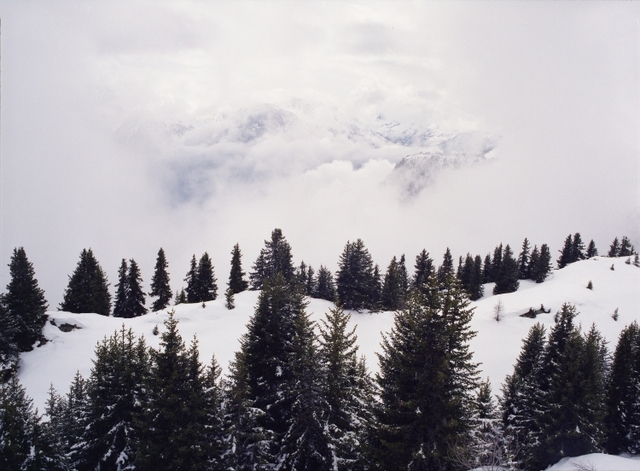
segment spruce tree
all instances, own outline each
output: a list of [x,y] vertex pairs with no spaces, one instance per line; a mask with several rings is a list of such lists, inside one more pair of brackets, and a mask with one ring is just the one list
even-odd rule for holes
[[493,294],[511,293],[517,291],[519,284],[519,273],[517,261],[513,258],[513,254],[509,245],[507,244],[504,248],[502,256],[502,260],[493,291]]
[[305,286],[305,291],[307,296],[313,296],[316,291],[316,287],[317,281],[315,276],[315,272],[312,266],[309,265],[307,269],[307,276]]
[[574,235],[570,253],[571,255],[569,264],[571,263],[585,259],[585,249],[583,241],[582,241],[580,233],[575,233]]
[[635,250],[628,237],[624,236],[623,236],[621,240],[620,247],[618,254],[619,257],[628,257],[635,254]]
[[186,292],[184,288],[180,289],[182,290],[176,291],[176,294],[174,302],[175,305],[187,303],[187,296]]
[[400,308],[404,302],[404,297],[400,277],[399,267],[395,255],[389,265],[386,272],[382,288],[381,299],[382,307],[387,310],[396,310]]
[[606,451],[612,454],[629,453],[640,454],[640,329],[636,321],[625,327],[620,334],[613,357],[607,391],[607,405],[606,422],[608,432],[606,443]]
[[491,282],[497,282],[497,280],[501,271],[502,267],[503,244],[501,242],[494,250],[491,265]]
[[347,242],[338,262],[339,268],[336,278],[337,293],[340,304],[346,309],[352,309],[356,310],[373,308],[377,281],[374,276],[374,268],[372,259],[362,240],[359,239],[354,242]]
[[291,247],[284,236],[281,229],[277,228],[272,231],[271,240],[265,242],[265,246],[261,251],[259,256],[253,266],[253,270],[250,275],[251,288],[255,290],[261,289],[265,279],[274,276],[278,273],[281,273],[285,280],[288,282],[293,280],[295,273],[292,261]]
[[334,302],[336,299],[336,290],[334,282],[332,273],[324,266],[322,264],[318,270],[316,286],[316,290],[314,294],[314,297]]
[[185,291],[187,303],[196,303],[200,301],[199,294],[199,286],[198,267],[196,258],[194,253],[192,257],[190,264],[190,268],[184,280],[187,284]]
[[196,290],[197,296],[197,302],[204,302],[217,299],[217,280],[215,276],[213,264],[207,252],[205,252],[200,259],[197,269],[197,286]]
[[432,280],[425,291],[413,291],[405,309],[396,313],[392,331],[382,340],[382,352],[379,356],[380,371],[376,378],[380,388],[380,405],[376,412],[378,423],[375,434],[374,456],[377,469],[447,469],[452,465],[450,452],[454,443],[469,433],[472,401],[471,392],[477,385],[476,365],[472,363],[468,343],[474,334],[469,327],[472,311],[468,306],[469,302],[455,278],[450,275],[443,285]]
[[168,264],[163,248],[160,248],[158,253],[151,284],[151,290],[149,296],[158,298],[153,303],[151,307],[153,312],[157,312],[169,306],[172,296],[172,291],[170,285],[169,273],[167,272]]
[[241,262],[242,255],[238,244],[236,244],[231,252],[232,256],[230,273],[228,282],[228,286],[234,295],[244,291],[248,288],[248,282],[244,278],[245,274],[242,269],[242,260]]
[[442,265],[438,269],[437,274],[438,282],[444,285],[447,279],[455,274],[453,264],[453,259],[449,248],[447,247],[446,251],[444,255]]
[[[38,285],[32,263],[28,261],[23,247],[14,249],[9,267],[11,280],[6,287],[6,292],[3,296],[4,314],[5,320],[4,324],[10,328],[8,342],[16,346],[18,351],[25,352],[33,349],[33,345],[37,340],[42,338],[42,330],[47,318],[45,313],[48,307],[43,291]],[[3,347],[7,351],[7,344]]]
[[611,245],[610,246],[609,251],[607,255],[609,257],[618,257],[619,255],[620,249],[620,245],[619,241],[617,237],[615,237]]
[[59,310],[77,313],[95,313],[107,316],[110,314],[111,306],[111,296],[108,289],[109,285],[105,274],[95,258],[91,249],[83,249],[80,256],[80,260],[74,272],[69,278],[69,283],[64,295],[63,301],[60,306]]
[[528,279],[530,276],[530,256],[529,252],[531,247],[527,238],[525,238],[522,245],[522,249],[519,255],[517,260],[518,266],[519,279]]
[[493,282],[496,280],[493,276],[492,267],[493,263],[490,254],[486,254],[483,265],[483,283],[488,283]]
[[587,249],[586,254],[586,258],[589,259],[598,256],[598,251],[595,245],[595,243],[592,238],[589,243]]
[[557,261],[557,268],[560,269],[564,268],[566,265],[573,262],[572,256],[573,248],[573,239],[570,233],[565,240],[563,248],[560,252],[561,254]]
[[424,249],[416,256],[414,268],[414,274],[411,281],[411,287],[413,290],[420,289],[435,272],[432,259],[430,257],[428,252]]
[[18,348],[15,341],[16,333],[16,324],[15,320],[9,316],[8,311],[4,305],[3,296],[0,296],[0,383],[6,380],[17,371],[18,366],[19,354]]
[[381,305],[382,301],[382,278],[380,272],[379,265],[375,263],[373,270],[373,274],[370,280],[370,285],[369,289],[370,293],[368,307],[370,310],[375,312],[380,310]]
[[551,255],[547,244],[543,244],[539,252],[537,251],[537,247],[534,248],[531,259],[531,269],[530,273],[531,279],[537,283],[543,283],[551,271]]
[[114,304],[113,315],[115,317],[127,318],[132,316],[128,315],[127,308],[128,310],[128,294],[129,288],[128,284],[129,280],[128,275],[128,266],[126,261],[123,257],[118,273],[118,282],[116,286],[116,295]]
[[130,259],[129,263],[128,286],[127,309],[127,313],[132,317],[138,317],[147,313],[147,310],[145,306],[145,295],[142,289],[142,280],[139,268],[134,259]]

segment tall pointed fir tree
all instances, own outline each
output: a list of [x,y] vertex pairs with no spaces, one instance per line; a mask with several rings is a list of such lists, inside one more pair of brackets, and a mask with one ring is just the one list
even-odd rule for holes
[[469,328],[472,312],[468,300],[455,277],[449,276],[443,285],[432,280],[425,291],[413,291],[406,308],[396,314],[392,331],[382,340],[382,352],[379,356],[380,371],[377,376],[381,403],[376,412],[378,423],[375,435],[374,460],[376,469],[447,469],[452,466],[450,450],[455,442],[467,436],[471,425],[472,392],[477,386],[477,365],[472,362],[468,344],[474,334]]
[[565,239],[563,247],[560,251],[560,256],[557,261],[557,268],[560,269],[564,268],[567,264],[572,263],[573,239],[571,233]]
[[248,283],[245,279],[245,274],[242,268],[242,254],[240,250],[239,244],[236,243],[231,253],[232,255],[230,273],[228,283],[228,287],[234,295],[244,291],[248,288]]
[[501,242],[494,250],[493,256],[491,260],[490,282],[496,282],[502,269],[502,259],[504,248]]
[[319,339],[320,343],[319,354],[323,371],[324,396],[328,406],[327,433],[333,462],[336,470],[361,470],[367,467],[365,452],[369,440],[368,436],[373,425],[372,407],[374,400],[373,396],[374,386],[364,364],[364,358],[359,359],[355,327],[349,330],[350,315],[338,307],[329,311],[321,322]]
[[424,248],[416,257],[414,268],[414,274],[411,281],[411,289],[413,290],[422,288],[427,282],[430,277],[435,274],[433,262],[428,253]]
[[86,470],[107,469],[119,470],[132,469],[136,454],[136,440],[139,434],[135,423],[141,412],[141,404],[145,398],[145,385],[148,379],[150,367],[149,355],[143,339],[137,340],[131,330],[126,331],[123,325],[120,331],[98,344],[95,353],[96,357],[87,386],[87,413],[85,429],[83,433],[83,443],[80,447],[77,468],[80,471]]
[[636,321],[625,327],[620,334],[613,357],[611,368],[606,402],[607,410],[606,421],[608,432],[606,443],[607,452],[613,454],[627,453],[640,454],[640,328]]
[[116,286],[116,295],[114,303],[113,316],[125,318],[130,317],[127,311],[128,305],[127,301],[129,288],[128,285],[129,280],[128,277],[128,265],[125,259],[123,257],[118,273],[118,282]]
[[290,245],[284,236],[281,229],[277,228],[272,231],[271,238],[269,241],[265,240],[265,244],[252,268],[250,275],[250,281],[251,289],[256,290],[262,289],[262,285],[265,279],[271,277],[280,272],[285,280],[289,281],[293,280],[295,273],[292,261],[291,249]]
[[95,313],[107,316],[110,314],[111,306],[111,296],[108,289],[109,285],[105,274],[95,258],[91,249],[83,249],[80,256],[80,260],[74,272],[69,278],[69,283],[64,295],[63,301],[60,306],[60,310],[76,313]]
[[483,283],[488,283],[496,281],[493,277],[492,268],[492,262],[491,255],[487,254],[485,257],[483,265]]
[[9,266],[10,270],[10,280],[3,297],[5,325],[9,327],[8,336],[9,345],[14,344],[19,352],[25,352],[33,349],[33,345],[37,340],[42,338],[42,331],[47,317],[45,313],[48,306],[43,291],[38,285],[32,263],[28,261],[24,248],[20,247],[14,249]]
[[205,252],[200,258],[197,269],[197,286],[196,290],[197,296],[197,302],[204,302],[217,299],[217,290],[218,290],[213,263],[207,252]]
[[147,313],[147,310],[145,306],[145,295],[142,289],[142,280],[139,268],[134,259],[130,259],[129,263],[128,286],[127,309],[128,314],[132,317],[138,317]]
[[444,285],[449,277],[455,275],[453,262],[453,258],[449,249],[448,246],[444,255],[442,265],[438,269],[437,274],[438,282]]
[[529,270],[530,268],[530,243],[526,237],[523,242],[521,251],[517,259],[519,279],[528,279],[530,276]]
[[382,307],[387,310],[396,310],[401,308],[405,301],[405,296],[402,285],[399,266],[395,256],[394,255],[387,269],[384,279],[381,296]]
[[585,255],[587,259],[592,258],[596,256],[598,256],[598,251],[595,244],[594,240],[592,238],[589,243],[587,247],[586,253]]
[[583,241],[582,241],[580,233],[575,233],[573,239],[571,250],[571,263],[586,259],[585,258],[585,249]]
[[376,280],[374,276],[374,267],[372,259],[362,240],[358,239],[354,242],[347,242],[338,262],[339,267],[336,278],[337,293],[340,304],[346,309],[352,309],[357,310],[373,308],[376,288]]
[[4,304],[3,297],[0,295],[0,384],[16,372],[18,367],[19,353],[16,343],[15,335],[16,329],[16,324],[13,318],[11,318]]
[[610,257],[617,257],[619,256],[620,248],[620,243],[617,237],[615,237],[611,245],[610,246],[607,256]]
[[498,294],[515,292],[519,287],[519,273],[517,261],[513,258],[513,254],[509,245],[507,244],[504,248],[502,255],[501,265],[496,278],[493,294]]
[[336,290],[334,282],[332,273],[325,266],[321,265],[318,270],[316,283],[314,297],[330,301],[335,302],[336,298]]
[[195,303],[199,302],[198,275],[198,267],[196,258],[194,253],[190,262],[190,268],[184,280],[187,284],[185,291],[186,295],[186,303]]
[[618,256],[621,257],[628,257],[635,254],[635,250],[628,237],[627,236],[623,236],[620,243],[620,248],[618,252]]
[[168,263],[163,248],[159,248],[153,275],[151,282],[151,291],[148,296],[157,298],[152,304],[151,309],[153,312],[157,312],[169,306],[172,298],[172,291],[170,285],[170,280],[168,272],[167,273]]
[[551,254],[549,248],[547,244],[542,244],[540,250],[540,254],[536,264],[534,265],[533,269],[532,278],[536,283],[540,283],[544,282],[551,272],[552,268],[551,261]]

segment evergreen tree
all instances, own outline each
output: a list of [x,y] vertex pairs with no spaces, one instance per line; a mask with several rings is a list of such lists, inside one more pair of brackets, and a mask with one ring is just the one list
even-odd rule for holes
[[80,256],[80,260],[74,272],[69,278],[69,283],[64,295],[63,301],[60,306],[60,310],[76,313],[95,313],[107,316],[110,314],[111,306],[111,296],[108,289],[107,277],[95,258],[91,249],[83,249]]
[[437,274],[438,282],[441,284],[445,284],[447,279],[455,274],[453,266],[453,259],[449,248],[447,247],[446,251],[444,255],[442,265],[438,269]]
[[334,469],[343,470],[365,469],[366,461],[363,451],[366,445],[367,436],[373,420],[371,408],[373,401],[373,385],[364,365],[364,359],[358,360],[355,329],[348,329],[350,316],[340,308],[330,309],[320,327],[320,343],[319,354],[324,376],[324,396],[328,406],[327,431]]
[[0,384],[6,380],[17,371],[18,366],[19,354],[18,348],[15,342],[16,334],[16,323],[15,319],[11,318],[4,304],[3,296],[0,296]]
[[[11,328],[9,332],[9,344],[15,344],[19,352],[25,352],[33,349],[33,345],[37,340],[42,338],[42,330],[47,318],[45,313],[48,307],[43,291],[38,285],[32,263],[28,261],[24,248],[14,249],[10,264],[10,281],[6,288],[6,292],[3,297],[5,324]],[[0,348],[7,350],[7,344]]]
[[608,432],[606,443],[606,451],[612,454],[629,453],[640,454],[640,329],[635,321],[621,331],[612,362],[606,402],[607,410],[606,421]]
[[214,268],[211,260],[207,252],[205,252],[200,259],[197,269],[197,286],[196,290],[197,294],[197,302],[204,302],[217,299],[217,280],[214,273]]
[[399,267],[396,257],[394,255],[387,269],[384,279],[381,296],[382,307],[387,310],[396,310],[401,308],[405,301]]
[[296,272],[295,276],[299,284],[306,289],[307,277],[308,277],[307,270],[307,266],[304,261],[302,261]]
[[493,264],[490,253],[485,256],[483,267],[483,283],[490,283],[495,281],[495,280],[494,276],[493,278],[492,267]]
[[157,312],[169,306],[172,297],[172,293],[169,276],[167,271],[168,265],[164,251],[161,247],[158,252],[157,258],[151,285],[151,290],[149,296],[158,298],[153,303],[151,308],[153,312]]
[[425,291],[413,291],[405,309],[396,313],[393,330],[382,340],[382,352],[379,356],[380,372],[377,376],[380,392],[381,403],[376,413],[379,422],[375,435],[375,461],[378,469],[446,469],[452,465],[450,455],[454,443],[468,434],[470,424],[472,398],[470,393],[477,386],[476,365],[472,363],[468,343],[474,334],[469,328],[472,311],[468,306],[469,302],[455,278],[449,275],[443,285],[431,281]]
[[621,240],[620,247],[618,254],[619,257],[628,257],[635,254],[635,249],[628,238],[629,237],[623,236]]
[[145,397],[145,384],[148,378],[150,366],[148,351],[143,340],[136,340],[131,330],[126,331],[123,325],[121,330],[98,344],[95,353],[96,358],[87,387],[87,409],[86,425],[83,434],[84,443],[80,446],[78,464],[79,470],[111,469],[118,470],[132,469],[136,452],[135,440],[138,434],[135,423],[141,412],[141,404]]
[[594,257],[598,255],[598,251],[595,245],[595,243],[593,239],[589,242],[586,253],[586,258],[589,259]]
[[435,270],[433,265],[433,261],[430,257],[428,252],[424,248],[416,257],[414,268],[415,269],[413,277],[411,281],[411,286],[412,290],[419,289],[426,283],[429,278],[435,274]]
[[346,309],[352,309],[356,310],[372,308],[374,304],[373,300],[376,288],[376,280],[374,276],[374,270],[372,258],[360,238],[355,243],[347,242],[338,264],[339,268],[336,278],[337,292],[339,303]]
[[195,253],[192,257],[190,264],[190,268],[184,280],[188,284],[185,291],[186,297],[186,303],[196,303],[200,301],[199,295],[198,278],[198,267],[195,255]]
[[571,263],[585,259],[585,254],[584,250],[585,250],[584,244],[579,233],[575,233],[574,235],[570,253],[571,255],[570,260],[571,258]]
[[238,244],[236,244],[232,251],[231,268],[229,277],[228,286],[234,295],[244,291],[248,288],[248,282],[244,279],[245,275],[242,269],[242,263],[241,261],[242,255]]
[[235,300],[233,290],[229,286],[225,292],[225,305],[227,309],[231,310],[235,308]]
[[128,314],[132,317],[137,317],[146,314],[147,310],[145,307],[145,295],[141,288],[142,280],[139,268],[134,259],[131,259],[129,263],[128,285],[127,310]]
[[314,269],[309,265],[307,269],[307,276],[306,280],[305,289],[307,296],[313,296],[316,291],[316,283],[317,283]]
[[573,262],[573,253],[572,255],[574,245],[572,236],[570,233],[565,240],[563,248],[560,252],[561,254],[557,261],[557,268],[560,269],[564,268],[566,265]]
[[176,291],[176,294],[174,303],[175,305],[187,303],[187,296],[186,292],[184,288],[180,289],[182,290]]
[[314,297],[334,302],[336,299],[336,290],[332,274],[325,266],[321,265],[318,271],[317,278],[316,286],[316,290],[314,294]]
[[118,273],[118,283],[116,286],[116,296],[114,304],[113,315],[115,317],[127,318],[132,316],[128,315],[127,308],[128,310],[128,294],[129,288],[128,284],[129,280],[128,275],[128,266],[126,261],[123,257]]
[[493,291],[493,295],[497,294],[508,293],[517,291],[519,284],[519,273],[517,261],[513,258],[513,254],[509,245],[507,244],[504,248],[502,256],[502,261],[495,284]]
[[253,270],[250,275],[251,288],[255,290],[261,289],[264,281],[266,278],[275,276],[276,273],[281,273],[286,281],[288,282],[293,280],[295,273],[292,261],[291,247],[284,237],[281,229],[277,228],[272,231],[270,242],[265,240],[265,247],[261,250],[260,254],[253,267]]
[[529,252],[531,247],[527,238],[525,238],[522,245],[522,249],[519,255],[517,260],[518,266],[519,279],[529,279],[530,275],[530,256]]
[[87,390],[88,388],[87,381],[77,372],[64,401],[64,408],[62,412],[60,428],[62,432],[63,451],[66,455],[68,464],[70,469],[80,469],[83,463],[83,454],[85,443],[85,435],[89,419],[88,396]]
[[373,270],[373,275],[371,279],[370,295],[369,302],[369,309],[372,311],[377,311],[380,309],[382,301],[382,280],[378,264],[375,264]]
[[551,256],[547,244],[543,244],[539,253],[536,246],[534,248],[531,259],[531,268],[530,273],[531,279],[537,283],[542,283],[547,278],[551,271]]
[[614,240],[610,246],[610,248],[607,256],[610,257],[618,257],[619,255],[620,249],[620,245],[619,241],[617,237],[615,237]]
[[491,282],[496,282],[502,269],[502,263],[503,245],[501,242],[494,250],[493,256],[491,264]]

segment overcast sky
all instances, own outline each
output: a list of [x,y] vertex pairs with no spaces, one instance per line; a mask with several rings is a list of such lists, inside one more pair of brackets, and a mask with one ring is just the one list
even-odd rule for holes
[[[517,253],[525,236],[534,244],[548,243],[555,254],[568,233],[580,232],[586,241],[594,239],[602,254],[615,236],[627,235],[639,246],[638,207],[640,3],[636,2],[236,2],[102,2],[0,1],[1,35],[1,287],[9,282],[7,265],[14,247],[24,246],[52,308],[57,307],[82,249],[91,246],[114,287],[121,258],[135,258],[148,284],[159,247],[166,249],[173,291],[181,287],[192,254],[211,253],[221,288],[225,287],[233,244],[240,243],[247,272],[273,227],[281,227],[292,246],[295,263],[325,264],[334,271],[346,240],[362,239],[383,271],[393,255],[406,254],[410,269],[417,253],[425,247],[439,264],[448,245],[456,256],[490,252],[499,243],[511,244]],[[396,162],[413,149],[345,138],[339,131],[355,123],[367,130],[377,119],[441,133],[475,132],[497,139],[495,158],[484,164],[440,174],[434,184],[408,201],[387,180]],[[257,114],[285,127],[252,139],[241,138]]]

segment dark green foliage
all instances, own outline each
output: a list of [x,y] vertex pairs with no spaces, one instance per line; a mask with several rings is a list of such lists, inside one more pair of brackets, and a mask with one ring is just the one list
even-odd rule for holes
[[253,266],[253,270],[250,274],[250,279],[251,289],[256,290],[261,289],[265,279],[274,276],[278,273],[282,274],[285,280],[288,282],[293,280],[295,273],[292,261],[291,247],[284,237],[281,229],[277,228],[272,231],[271,240],[265,242],[265,246],[261,251],[258,258]]
[[617,257],[619,256],[620,248],[620,243],[617,237],[615,237],[611,245],[610,246],[609,251],[607,255],[609,257]]
[[135,260],[131,259],[129,262],[128,272],[126,262],[123,258],[119,271],[119,281],[117,287],[116,298],[113,315],[115,317],[129,318],[138,317],[147,313],[145,306],[145,295],[141,288],[142,280],[139,268]]
[[380,309],[382,300],[382,279],[379,268],[378,264],[374,264],[373,275],[371,282],[371,291],[369,303],[369,309],[372,311],[377,311]]
[[471,300],[476,300],[482,297],[484,292],[482,266],[482,260],[479,255],[473,258],[468,252],[458,276],[463,287],[469,296]]
[[157,258],[151,285],[151,290],[149,296],[158,298],[153,303],[151,308],[153,312],[159,311],[169,306],[172,297],[172,293],[169,276],[167,271],[168,265],[164,251],[161,247],[158,252]]
[[571,263],[585,259],[585,249],[583,241],[582,241],[580,233],[575,233],[573,239],[571,250]]
[[640,329],[636,321],[622,330],[613,357],[606,403],[607,407],[606,422],[609,432],[606,444],[606,451],[612,454],[627,453],[640,454]]
[[15,342],[15,320],[9,316],[8,311],[4,305],[3,298],[4,297],[0,296],[0,383],[7,379],[12,374],[16,371],[18,366],[19,352]]
[[204,302],[217,299],[217,280],[215,276],[213,264],[207,252],[205,252],[200,259],[197,268],[197,286],[196,290],[197,294],[197,302]]
[[150,372],[150,360],[144,340],[136,340],[131,330],[126,331],[123,325],[121,330],[98,344],[95,353],[96,357],[87,386],[87,412],[85,429],[82,436],[83,442],[79,449],[78,470],[109,469],[130,469],[135,459],[138,431],[134,423],[141,413],[141,405],[145,398],[145,387]]
[[339,303],[346,309],[352,309],[356,310],[365,309],[369,309],[375,306],[376,289],[378,285],[377,281],[374,275],[374,268],[372,259],[362,240],[358,239],[355,243],[347,242],[338,264],[339,268],[336,278],[337,292]]
[[0,349],[6,351],[7,357],[11,357],[11,350],[13,345],[21,352],[33,350],[33,344],[42,337],[42,330],[47,318],[45,313],[48,307],[43,291],[38,285],[32,263],[28,261],[23,247],[14,249],[9,266],[11,279],[6,288],[6,292],[2,297],[3,311],[0,315],[4,318],[0,321],[8,329],[5,333],[7,343],[0,345]]
[[437,275],[438,282],[441,284],[445,284],[446,281],[449,277],[454,276],[455,272],[454,273],[453,259],[449,248],[447,247],[446,251],[443,257],[442,265],[438,268]]
[[295,274],[296,279],[304,293],[308,296],[314,296],[316,282],[314,269],[309,265],[308,267],[303,260]]
[[382,287],[381,300],[382,307],[387,310],[395,310],[400,309],[405,305],[407,293],[406,286],[406,268],[403,275],[401,266],[397,261],[394,255],[387,269]]
[[190,268],[184,280],[188,284],[185,291],[186,297],[186,303],[195,303],[199,302],[198,276],[198,272],[197,261],[194,253],[190,262]]
[[499,272],[496,278],[493,294],[497,294],[508,293],[517,291],[519,284],[519,276],[518,263],[513,257],[513,253],[508,243],[504,248],[502,255],[502,259]]
[[547,244],[543,244],[539,252],[535,245],[531,255],[530,268],[530,278],[537,283],[542,283],[547,278],[551,271],[551,256]]
[[69,278],[69,283],[64,295],[63,301],[60,306],[60,310],[78,313],[95,313],[107,316],[110,314],[111,306],[111,296],[109,292],[107,278],[105,274],[95,258],[91,249],[83,249],[80,256],[80,260],[74,272]]
[[234,295],[244,291],[248,288],[248,282],[244,279],[245,275],[242,269],[242,254],[239,247],[239,244],[236,244],[231,252],[232,256],[230,273],[228,283],[229,288]]
[[332,274],[325,266],[321,265],[317,272],[316,290],[314,294],[314,297],[334,302],[336,299],[336,290]]
[[496,281],[493,277],[492,270],[492,264],[491,255],[488,253],[485,257],[483,265],[483,283],[488,283]]
[[628,237],[624,236],[621,238],[620,248],[617,256],[622,257],[628,257],[635,254],[635,250]]
[[526,279],[530,278],[530,272],[529,274],[530,264],[530,244],[527,238],[525,238],[522,245],[522,250],[517,259],[519,279]]
[[372,425],[373,385],[364,365],[364,359],[358,359],[355,329],[348,329],[350,316],[340,308],[329,310],[320,328],[320,342],[319,355],[323,370],[324,385],[323,395],[328,406],[327,425],[327,433],[333,461],[339,470],[348,470],[365,469],[366,461],[363,455],[369,429]]
[[376,413],[379,423],[376,429],[374,455],[376,469],[448,469],[452,465],[450,452],[455,442],[466,437],[471,426],[472,402],[471,392],[477,386],[476,365],[472,363],[468,343],[474,334],[469,328],[472,311],[468,306],[469,302],[454,276],[448,276],[442,285],[432,280],[424,291],[414,291],[409,298],[406,308],[396,314],[393,330],[383,338],[382,353],[379,357],[380,372],[377,376],[381,403]]
[[596,256],[598,256],[598,251],[595,245],[595,243],[592,239],[589,243],[587,249],[587,250],[585,255],[587,259],[592,258]]
[[233,291],[229,286],[225,292],[225,305],[227,309],[231,310],[235,308],[235,300]]
[[501,242],[494,250],[493,256],[491,264],[490,276],[491,282],[496,282],[500,273],[502,267],[502,263],[503,245]]
[[566,265],[572,262],[572,257],[573,243],[572,236],[570,233],[565,240],[563,248],[560,252],[561,254],[557,261],[557,268],[560,269],[564,268]]
[[176,294],[174,304],[176,305],[180,304],[187,303],[187,296],[186,292],[184,288],[180,289],[182,290],[176,291]]
[[416,257],[414,268],[415,270],[411,282],[411,289],[421,289],[426,284],[428,279],[435,274],[435,270],[432,259],[430,257],[428,252],[424,248]]
[[312,266],[308,266],[307,272],[307,276],[305,285],[306,289],[305,290],[307,295],[309,296],[313,296],[316,291],[316,287],[317,281],[316,282],[315,272]]

